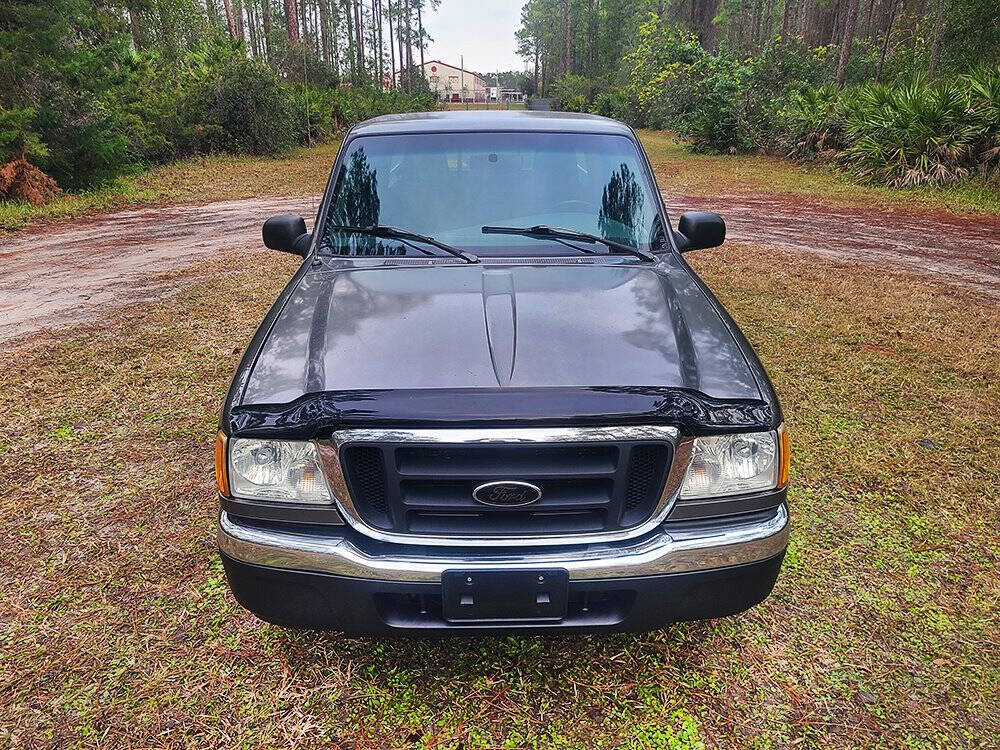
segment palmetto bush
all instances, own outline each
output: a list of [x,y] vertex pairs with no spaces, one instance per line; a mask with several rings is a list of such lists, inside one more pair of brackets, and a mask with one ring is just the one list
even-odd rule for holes
[[787,104],[779,110],[779,119],[783,131],[778,140],[782,149],[787,155],[802,158],[813,158],[822,152],[841,149],[847,144],[841,94],[833,85],[824,85],[793,92]]
[[919,78],[909,83],[894,87],[872,84],[859,87],[841,102],[846,122],[846,130],[850,143],[839,157],[847,170],[861,180],[896,187],[906,187],[926,184],[939,185],[952,184],[964,178],[978,165],[977,148],[984,134],[982,118],[972,112],[969,88],[961,79],[929,83]]
[[980,139],[975,151],[981,171],[988,176],[1000,177],[1000,70],[996,69],[982,68],[961,79],[968,88],[970,99],[970,114],[977,122],[981,130]]

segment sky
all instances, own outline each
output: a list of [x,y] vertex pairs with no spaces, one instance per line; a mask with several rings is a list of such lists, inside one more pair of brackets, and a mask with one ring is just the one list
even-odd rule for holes
[[425,60],[437,59],[457,67],[463,54],[466,70],[486,73],[501,70],[524,70],[524,62],[516,55],[514,35],[519,23],[522,0],[443,0],[438,10],[427,15],[423,20],[427,32],[433,39],[425,53]]

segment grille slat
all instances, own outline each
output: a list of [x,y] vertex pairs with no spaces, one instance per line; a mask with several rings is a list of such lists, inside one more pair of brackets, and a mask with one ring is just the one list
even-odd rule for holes
[[496,535],[534,535],[549,533],[554,525],[558,526],[560,533],[583,533],[600,531],[605,528],[605,515],[603,511],[577,512],[544,514],[523,512],[448,514],[422,512],[410,514],[407,525],[410,533],[439,534],[474,534],[483,536]]
[[667,465],[667,448],[661,445],[647,444],[634,446],[631,451],[622,517],[622,526],[638,523],[647,518],[652,511],[664,482]]
[[443,476],[467,478],[477,478],[485,475],[504,476],[555,476],[606,475],[615,472],[619,459],[618,446],[587,446],[491,446],[485,451],[482,446],[465,446],[422,448],[399,448],[395,451],[397,468],[401,476]]
[[[458,510],[465,509],[482,512],[484,506],[473,499],[472,492],[483,480],[457,482],[447,481],[428,482],[406,479],[401,482],[401,498],[403,505],[409,508],[437,509],[445,507]],[[542,489],[542,499],[531,507],[538,510],[572,509],[584,507],[605,507],[613,500],[613,482],[608,478],[579,480],[545,481],[534,482]],[[526,476],[526,481],[534,481]]]
[[360,512],[363,507],[367,512],[362,511],[365,520],[376,527],[388,529],[392,527],[392,520],[389,511],[388,482],[385,465],[385,458],[382,449],[376,446],[352,446],[344,449],[343,462],[347,472],[347,480],[351,488],[352,497],[364,498],[364,503],[358,507]]
[[[443,536],[456,535],[483,536],[499,535],[538,536],[612,531],[640,524],[652,514],[664,483],[672,449],[668,442],[610,440],[606,442],[572,443],[434,444],[402,443],[348,444],[342,448],[341,460],[353,503],[360,517],[372,526],[402,534]],[[533,483],[541,490],[541,498],[529,506],[497,507],[482,504],[473,498],[473,491],[483,483],[511,480]]]

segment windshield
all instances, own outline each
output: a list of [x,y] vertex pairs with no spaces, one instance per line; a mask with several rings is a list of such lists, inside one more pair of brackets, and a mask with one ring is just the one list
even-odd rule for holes
[[584,252],[608,253],[604,246],[546,237],[483,234],[483,225],[526,227],[545,225],[595,235],[645,250],[658,250],[664,239],[657,204],[634,143],[628,137],[590,134],[477,132],[465,133],[363,136],[352,141],[336,177],[333,196],[319,245],[321,252],[346,255],[440,255],[426,243],[345,232],[337,227],[387,225],[427,236],[481,255],[566,255]]

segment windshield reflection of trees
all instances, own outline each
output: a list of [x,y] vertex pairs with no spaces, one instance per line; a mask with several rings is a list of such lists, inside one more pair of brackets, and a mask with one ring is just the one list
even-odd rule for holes
[[[334,191],[334,198],[327,220],[321,248],[333,254],[359,256],[401,256],[407,253],[408,243],[335,230],[335,226],[373,226],[380,223],[381,205],[378,181],[378,170],[368,157],[363,147],[359,147],[349,157],[347,165],[341,168]],[[641,231],[644,225],[645,193],[637,174],[623,161],[612,173],[602,192],[598,223],[601,237],[639,247]]]
[[613,172],[609,181],[603,190],[598,222],[602,237],[634,246],[638,246],[636,229],[643,224],[644,195],[641,185],[627,164],[621,163],[618,169]]
[[323,241],[323,248],[335,254],[371,256],[397,256],[406,254],[406,248],[398,242],[388,242],[372,236],[341,232],[331,228],[337,226],[373,226],[380,223],[381,202],[378,193],[378,182],[377,169],[370,164],[362,146],[352,153],[347,167],[341,170],[334,193],[335,198],[327,220],[327,229]]

